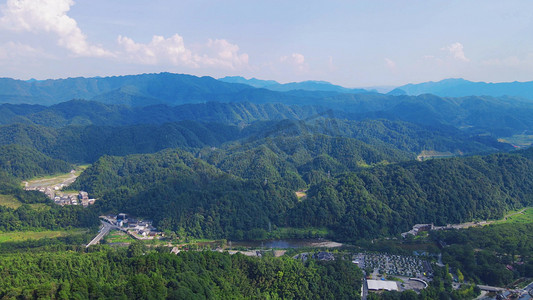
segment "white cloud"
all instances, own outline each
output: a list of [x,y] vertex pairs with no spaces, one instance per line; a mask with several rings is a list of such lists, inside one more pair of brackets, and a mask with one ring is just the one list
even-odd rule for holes
[[[177,34],[167,38],[155,34],[149,43],[139,43],[128,37],[119,35],[117,39],[119,50],[111,52],[102,47],[91,44],[87,41],[87,37],[78,26],[77,21],[67,15],[69,11],[74,4],[74,0],[7,0],[6,4],[0,7],[0,29],[16,32],[29,32],[35,34],[51,34],[56,38],[57,45],[66,49],[75,56],[82,57],[112,57],[119,60],[150,65],[165,64],[195,68],[210,67],[228,69],[240,69],[248,67],[248,54],[240,52],[239,46],[222,39],[209,39],[207,43],[198,47],[197,51],[193,51],[185,46],[183,37]],[[13,48],[14,44],[8,47],[0,45],[0,56],[7,57],[8,53],[7,48]],[[22,49],[22,43],[17,47],[24,52],[29,52],[30,49]]]
[[25,58],[42,56],[45,54],[40,50],[24,44],[12,42],[8,42],[0,46],[0,59],[4,60],[7,59],[21,58],[23,57]]
[[297,65],[301,65],[305,63],[305,56],[299,53],[293,53],[292,55],[288,56],[284,56],[280,58],[280,61],[283,62],[288,62]]
[[176,34],[166,39],[164,37],[155,35],[149,44],[143,44],[134,42],[131,38],[120,36],[117,38],[118,44],[122,46],[128,58],[133,61],[139,62],[143,64],[156,64],[162,62],[169,62],[175,65],[184,65],[197,66],[193,60],[191,51],[186,48],[182,37]]
[[395,70],[396,68],[396,63],[390,59],[389,58],[385,58],[385,62],[387,67],[392,70]]
[[202,46],[199,52],[194,52],[186,47],[182,37],[178,33],[168,38],[155,35],[150,43],[145,44],[137,43],[130,38],[121,36],[117,39],[118,43],[123,49],[125,53],[125,57],[130,61],[153,65],[157,64],[168,63],[177,66],[185,66],[194,68],[209,67],[223,68],[232,70],[248,66],[248,54],[244,53],[239,53],[239,46],[233,44],[223,39],[209,40],[206,45]]
[[86,37],[78,26],[76,21],[67,15],[70,8],[75,3],[71,0],[8,0],[6,4],[1,9],[3,15],[0,19],[0,27],[8,30],[17,31],[26,31],[38,34],[43,32],[55,34],[58,38],[57,43],[68,50],[73,54],[77,56],[90,56],[99,57],[113,55],[101,47],[89,44]]
[[207,53],[198,52],[196,53],[186,47],[183,39],[180,35],[176,34],[171,37],[167,38],[160,36],[154,36],[151,42],[146,44],[138,43],[127,37],[119,36],[117,41],[122,47],[125,52],[125,56],[128,60],[145,64],[154,64],[169,63],[176,66],[186,66],[195,68],[204,67],[216,67],[228,69],[235,69],[244,67],[248,65],[248,55],[239,53],[239,46],[222,39],[209,40],[207,44],[203,46],[201,50]]
[[226,67],[224,68],[234,69],[248,65],[249,58],[247,53],[239,54],[239,49],[238,45],[232,44],[227,41],[223,39],[219,39],[213,40],[210,39],[206,47],[210,50],[210,55],[197,56],[196,59],[199,63],[211,66]]
[[289,56],[283,56],[279,58],[282,63],[286,63],[293,66],[299,71],[303,71],[307,69],[308,67],[307,63],[305,61],[305,56],[299,53],[294,53]]
[[457,42],[443,48],[442,50],[444,50],[449,51],[452,56],[456,59],[466,62],[467,62],[471,61],[465,56],[464,52],[464,48],[462,44],[458,42]]

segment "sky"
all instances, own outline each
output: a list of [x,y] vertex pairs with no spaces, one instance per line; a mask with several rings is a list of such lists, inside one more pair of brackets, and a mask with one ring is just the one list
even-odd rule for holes
[[490,82],[533,81],[533,1],[493,0],[462,1],[444,0],[305,1],[249,0],[0,0],[0,76],[26,80],[77,77],[110,76],[148,73],[171,72],[213,77],[236,76],[273,80],[283,83],[310,80],[322,80],[349,87],[392,86],[453,78]]

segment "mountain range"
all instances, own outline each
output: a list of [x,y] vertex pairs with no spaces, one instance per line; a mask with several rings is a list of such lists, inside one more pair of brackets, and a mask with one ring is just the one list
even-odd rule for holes
[[431,81],[417,84],[409,84],[401,86],[389,92],[390,95],[411,95],[432,94],[443,97],[462,97],[476,95],[499,97],[503,96],[516,97],[533,100],[533,81],[525,82],[506,82],[498,83],[476,82],[469,81],[464,79],[459,78],[457,79],[447,79],[436,82]]
[[347,88],[324,81],[312,81],[294,82],[282,84],[272,80],[262,80],[254,78],[249,79],[239,76],[229,76],[217,79],[224,82],[246,84],[258,88],[263,88],[275,91],[285,92],[297,90],[314,91],[334,92],[341,93],[351,93],[355,94],[364,93],[374,93],[377,91],[373,90],[351,88]]

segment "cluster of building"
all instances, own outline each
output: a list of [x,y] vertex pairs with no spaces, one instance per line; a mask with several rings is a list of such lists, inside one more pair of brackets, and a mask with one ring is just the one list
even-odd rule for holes
[[402,237],[404,238],[408,235],[412,235],[416,236],[417,235],[421,232],[425,231],[429,231],[434,229],[434,227],[433,223],[429,224],[415,224],[410,231],[402,233]]
[[26,188],[26,190],[35,190],[43,193],[57,204],[62,206],[67,205],[81,205],[86,207],[95,203],[96,199],[90,199],[87,192],[83,191],[79,191],[78,193],[64,193],[60,191],[64,186],[64,184],[60,184],[54,186],[42,187]]
[[95,203],[96,199],[89,199],[88,194],[88,193],[84,191],[81,191],[77,194],[56,194],[53,199],[56,204],[61,205],[81,205],[85,207],[86,207]]
[[326,261],[331,261],[335,260],[334,254],[329,252],[323,251],[319,251],[321,252],[311,253],[301,253],[293,257],[293,258],[302,260],[304,263],[307,259],[312,258],[317,260]]
[[360,253],[355,255],[353,262],[363,269],[372,269],[374,274],[384,274],[408,277],[425,278],[431,278],[433,274],[433,271],[430,264],[426,261],[413,256],[394,255],[373,253]]
[[165,235],[161,232],[157,231],[156,228],[152,225],[152,221],[146,220],[137,219],[130,216],[124,213],[120,213],[117,215],[111,215],[104,217],[108,222],[119,227],[135,238],[138,239],[152,239],[162,237]]
[[441,230],[462,229],[472,227],[484,226],[490,224],[486,221],[479,221],[477,222],[470,222],[458,224],[448,224],[445,226],[434,226],[434,223],[428,224],[415,224],[410,231],[402,233],[401,236],[404,238],[410,235],[416,236],[422,232],[434,230]]

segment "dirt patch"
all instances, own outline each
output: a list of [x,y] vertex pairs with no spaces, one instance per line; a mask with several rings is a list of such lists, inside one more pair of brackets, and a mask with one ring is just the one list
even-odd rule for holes
[[312,243],[313,248],[314,247],[318,247],[331,248],[340,247],[344,245],[341,243],[330,241],[323,241],[325,242],[320,242]]
[[298,200],[302,200],[306,198],[307,196],[307,190],[301,190],[296,192],[295,191],[296,197],[297,195]]

